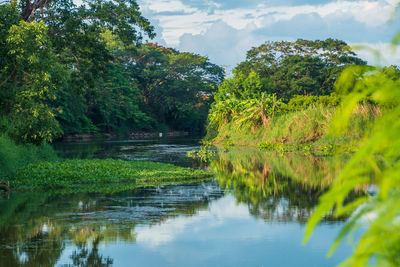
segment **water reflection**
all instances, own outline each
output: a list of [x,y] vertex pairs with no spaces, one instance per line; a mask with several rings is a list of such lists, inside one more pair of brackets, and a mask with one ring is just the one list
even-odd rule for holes
[[[286,153],[288,154],[252,152],[240,150],[236,150],[226,153],[220,153],[218,158],[212,161],[210,167],[216,175],[217,180],[223,189],[229,189],[235,197],[238,202],[247,204],[251,213],[266,220],[284,222],[291,221],[306,222],[312,211],[318,202],[318,198],[329,186],[334,178],[343,167],[346,160],[346,157],[320,157],[310,156],[298,153]],[[329,217],[326,220],[337,220]]]
[[169,218],[183,215],[191,216],[201,209],[206,209],[210,201],[222,197],[223,193],[215,183],[201,183],[191,185],[166,187],[162,188],[147,188],[121,192],[117,194],[85,194],[53,195],[41,193],[12,193],[9,198],[0,200],[0,266],[54,266],[66,246],[73,244],[76,248],[69,257],[72,261],[72,266],[108,266],[114,261],[109,257],[104,257],[98,253],[98,243],[107,244],[118,242],[129,243],[136,242],[135,226],[139,224],[151,225],[161,223]]
[[[207,167],[217,175],[214,180],[182,185],[151,188],[138,188],[115,193],[70,193],[66,194],[32,193],[14,193],[0,197],[0,266],[169,266],[334,266],[350,253],[349,247],[340,247],[332,259],[328,260],[325,256],[332,241],[339,230],[342,219],[326,218],[326,224],[318,227],[311,242],[305,247],[301,245],[304,224],[316,205],[319,197],[331,184],[337,172],[344,166],[345,158],[315,157],[291,153],[285,155],[239,150],[234,150],[221,153]],[[139,148],[129,142],[106,143],[116,153],[112,156],[138,160],[135,150],[148,151],[147,157],[165,162],[193,166],[201,165],[185,157],[186,151],[192,150],[197,144],[178,144],[169,149],[167,144],[141,143]],[[74,153],[63,147],[65,153]],[[168,157],[170,151],[174,156]]]

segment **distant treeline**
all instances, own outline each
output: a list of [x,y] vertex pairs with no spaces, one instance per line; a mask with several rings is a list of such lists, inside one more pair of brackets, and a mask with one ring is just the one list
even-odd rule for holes
[[69,0],[53,1],[21,1],[0,5],[0,132],[9,136],[18,142],[39,144],[44,141],[51,141],[66,134],[103,132],[114,133],[127,133],[131,131],[180,130],[195,132],[202,132],[205,126],[212,93],[223,80],[223,69],[212,63],[205,57],[190,53],[184,53],[145,41],[144,38],[153,38],[155,34],[152,26],[140,13],[138,5],[134,0],[122,1],[98,1],[84,0],[81,6],[77,6]]

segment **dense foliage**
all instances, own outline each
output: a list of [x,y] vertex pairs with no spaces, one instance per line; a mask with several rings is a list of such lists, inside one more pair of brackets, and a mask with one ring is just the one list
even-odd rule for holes
[[83,1],[78,7],[73,1],[65,0],[55,1],[23,1],[0,5],[0,115],[3,119],[0,124],[0,130],[19,142],[39,144],[43,141],[51,141],[63,134],[96,132],[125,133],[132,131],[168,130],[169,129],[201,132],[204,128],[211,94],[222,80],[223,74],[221,68],[209,62],[207,58],[189,53],[183,53],[154,44],[143,44],[143,37],[154,37],[153,28],[141,14],[136,1]]
[[286,41],[276,42],[267,42],[259,47],[255,47],[248,51],[246,60],[238,65],[235,71],[236,75],[250,76],[253,71],[261,78],[263,89],[270,93],[274,93],[281,98],[289,98],[294,95],[304,95],[308,94],[317,95],[325,95],[330,94],[333,90],[333,86],[337,78],[343,69],[350,65],[362,65],[366,63],[358,58],[348,45],[344,41],[331,39],[311,41],[299,39],[293,42]]
[[322,106],[328,108],[332,108],[338,106],[340,102],[340,97],[335,95],[314,96],[312,95],[297,95],[292,97],[289,101],[287,105],[287,111],[291,112],[292,111],[297,111],[304,110],[310,107]]

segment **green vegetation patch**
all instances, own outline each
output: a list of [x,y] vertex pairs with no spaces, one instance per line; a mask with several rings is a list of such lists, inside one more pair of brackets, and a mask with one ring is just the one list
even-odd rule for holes
[[44,161],[55,161],[59,160],[56,153],[52,147],[48,144],[43,142],[41,145],[25,144],[19,144],[15,143],[12,139],[5,135],[0,135],[0,181],[4,180],[8,180],[16,176],[18,170],[27,165],[36,163]]
[[29,165],[19,170],[16,177],[12,182],[12,186],[21,189],[33,189],[37,188],[50,189],[56,189],[90,185],[92,186],[110,184],[110,185],[121,184],[150,185],[164,184],[185,181],[192,181],[195,179],[202,179],[213,176],[209,172],[202,170],[180,167],[169,164],[152,162],[138,161],[128,161],[108,159],[102,160],[98,159],[92,160],[81,160],[76,159],[57,162],[45,162]]

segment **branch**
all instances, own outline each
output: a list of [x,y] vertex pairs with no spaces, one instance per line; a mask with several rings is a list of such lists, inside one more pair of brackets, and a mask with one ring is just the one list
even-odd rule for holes
[[29,21],[29,22],[33,21],[34,17],[33,15],[37,9],[40,9],[47,6],[49,4],[55,0],[34,0],[33,4],[31,4],[30,0],[26,0],[26,4],[23,8],[21,14],[21,15],[24,21]]
[[11,73],[5,80],[0,83],[0,87],[1,87],[15,74],[16,70],[15,67],[14,69]]

